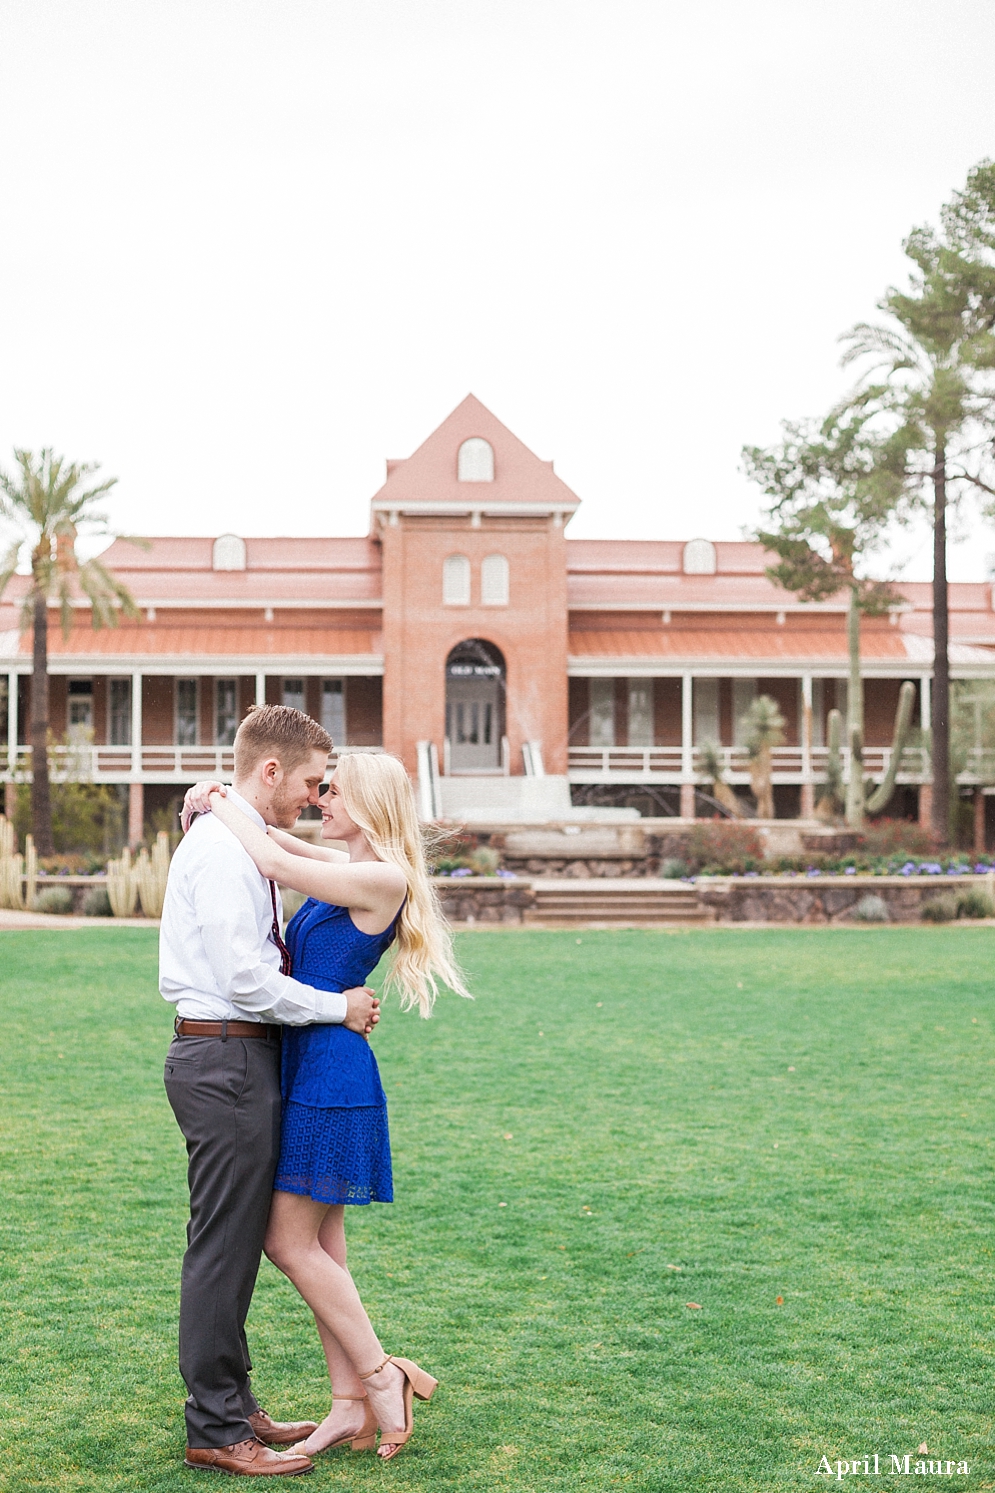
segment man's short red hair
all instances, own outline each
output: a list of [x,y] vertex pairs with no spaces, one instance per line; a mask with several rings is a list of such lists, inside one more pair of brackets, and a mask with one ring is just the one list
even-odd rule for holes
[[311,717],[293,707],[267,704],[252,706],[240,725],[234,740],[235,773],[237,777],[247,776],[262,759],[275,757],[286,771],[291,771],[303,762],[314,751],[329,753],[332,748],[332,740],[327,731]]

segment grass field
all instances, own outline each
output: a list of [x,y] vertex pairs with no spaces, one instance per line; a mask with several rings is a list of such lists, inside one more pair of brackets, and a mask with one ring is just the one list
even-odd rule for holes
[[[352,1266],[387,1349],[413,1355],[442,1379],[440,1393],[416,1417],[416,1440],[391,1466],[337,1452],[322,1459],[307,1488],[441,1491],[811,1489],[820,1460],[929,1450],[970,1464],[970,1478],[942,1478],[942,1485],[994,1488],[993,1401],[992,1161],[995,1073],[992,929],[912,929],[472,934],[460,941],[477,1000],[444,999],[431,1023],[389,1011],[375,1040],[390,1104],[398,1203],[352,1211]],[[156,993],[154,931],[1,934],[3,1150],[0,1488],[125,1492],[196,1488],[205,1475],[183,1470],[182,1386],[174,1363],[177,1286],[185,1217],[184,1154],[160,1081],[171,1015]],[[264,1263],[250,1319],[257,1393],[273,1414],[322,1414],[328,1396],[314,1329],[290,1286]]]

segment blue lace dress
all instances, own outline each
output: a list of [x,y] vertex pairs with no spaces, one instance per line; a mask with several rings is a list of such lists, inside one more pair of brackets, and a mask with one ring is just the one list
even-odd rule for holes
[[[338,1024],[282,1028],[282,1116],[281,1151],[273,1188],[335,1204],[362,1204],[393,1201],[392,1178],[386,1102],[374,1053],[365,1038]],[[286,939],[295,978],[322,990],[339,991],[363,985],[395,936],[397,919],[381,934],[369,935],[356,928],[347,909],[308,899],[287,926]]]

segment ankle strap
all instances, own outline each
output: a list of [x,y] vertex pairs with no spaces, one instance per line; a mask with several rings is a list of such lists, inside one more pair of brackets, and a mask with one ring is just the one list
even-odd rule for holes
[[384,1357],[382,1361],[372,1370],[366,1373],[361,1373],[356,1376],[361,1380],[368,1379],[381,1372],[383,1368],[393,1361],[392,1357],[389,1355]]

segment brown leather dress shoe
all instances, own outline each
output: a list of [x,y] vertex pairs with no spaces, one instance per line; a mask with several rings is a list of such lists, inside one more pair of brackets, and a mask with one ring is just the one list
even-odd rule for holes
[[317,1428],[317,1423],[308,1421],[296,1423],[275,1422],[264,1410],[258,1410],[247,1418],[258,1439],[268,1445],[281,1446],[289,1445],[305,1439]]
[[297,1475],[313,1471],[313,1464],[307,1456],[290,1453],[277,1453],[257,1439],[249,1439],[223,1448],[186,1448],[185,1466],[218,1471],[232,1475],[261,1476]]

